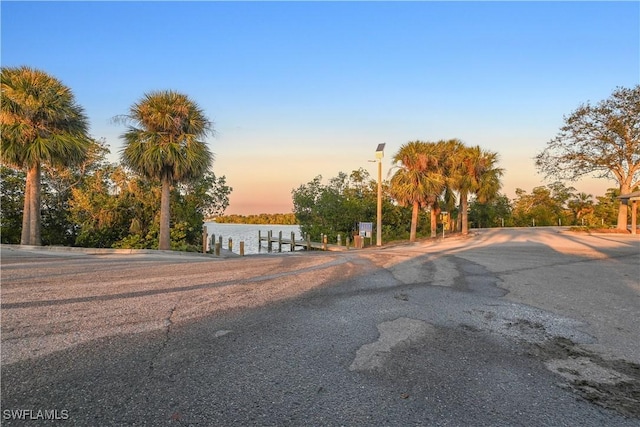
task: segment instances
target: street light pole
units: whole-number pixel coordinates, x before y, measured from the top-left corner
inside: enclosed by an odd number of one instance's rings
[[[376,242],[376,246],[382,246],[382,159],[384,155],[383,151],[386,144],[382,143],[383,144],[379,144],[376,150],[376,157],[378,164],[378,182],[377,203],[377,207]]]

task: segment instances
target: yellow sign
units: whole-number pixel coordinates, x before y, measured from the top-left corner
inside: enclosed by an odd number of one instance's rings
[[[441,212],[440,218],[441,216],[441,222],[443,225],[444,230],[446,230],[448,231],[450,227],[449,226],[450,223],[449,218],[449,212]]]

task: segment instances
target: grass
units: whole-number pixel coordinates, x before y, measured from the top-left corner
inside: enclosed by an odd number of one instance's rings
[[[615,228],[607,228],[588,226],[574,226],[569,228],[570,231],[575,232],[598,233],[621,234],[630,234],[630,230],[623,230]]]

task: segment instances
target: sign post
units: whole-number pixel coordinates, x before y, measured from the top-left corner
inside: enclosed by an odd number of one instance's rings
[[[370,238],[370,242],[372,239],[373,223],[369,222],[360,222],[359,225],[359,235],[363,238]]]
[[[446,231],[449,227],[449,213],[445,211],[444,211],[442,212],[441,213],[441,220],[443,231],[443,240],[445,237],[445,229]]]

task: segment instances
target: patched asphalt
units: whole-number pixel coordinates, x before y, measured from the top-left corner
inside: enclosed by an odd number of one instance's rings
[[[65,416],[56,425],[352,425],[460,425],[632,426],[640,423],[640,344],[637,321],[640,317],[640,240],[629,236],[588,236],[542,229],[484,230],[470,237],[348,252],[250,256],[225,260],[160,253],[138,254],[59,252],[2,247],[2,425],[44,425],[43,419],[33,419],[38,410]]]

